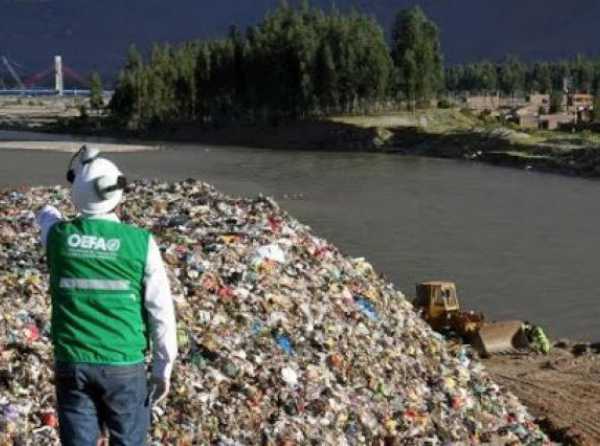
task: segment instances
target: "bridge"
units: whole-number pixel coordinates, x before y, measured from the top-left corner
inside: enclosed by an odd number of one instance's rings
[[[14,95],[25,96],[89,96],[90,92],[89,88],[88,81],[73,69],[64,64],[61,56],[55,56],[53,64],[45,69],[23,79],[19,72],[23,71],[22,66],[16,63],[5,56],[0,56],[0,96],[10,96]],[[3,78],[7,74],[12,79],[15,87],[11,88],[7,88]],[[65,89],[65,79],[81,88],[77,88]],[[54,88],[49,88],[46,83],[49,79],[54,81]]]

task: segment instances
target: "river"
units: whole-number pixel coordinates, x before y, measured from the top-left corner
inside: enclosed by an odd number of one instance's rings
[[[166,149],[154,152],[109,154],[131,178],[150,177],[171,180],[193,177],[201,179],[230,194],[247,196],[262,193],[275,197],[285,209],[352,256],[364,256],[409,296],[414,295],[415,282],[434,279],[456,281],[463,307],[485,312],[489,319],[517,318],[539,323],[554,336],[597,341],[600,328],[600,278],[596,254],[600,252],[600,182],[457,161],[403,157],[394,155],[281,151],[168,144]],[[1,150],[0,155],[0,186],[62,183],[69,154],[37,151]]]

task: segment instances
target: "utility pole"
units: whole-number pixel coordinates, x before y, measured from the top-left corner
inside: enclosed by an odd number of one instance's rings
[[[64,80],[63,76],[62,57],[58,54],[55,58],[55,89],[59,96],[63,96],[64,90]]]

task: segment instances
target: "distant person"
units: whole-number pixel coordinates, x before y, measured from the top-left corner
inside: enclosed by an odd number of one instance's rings
[[[55,379],[60,438],[64,446],[84,446],[95,445],[100,436],[102,426],[108,430],[111,446],[139,446],[145,444],[150,422],[151,407],[166,397],[169,390],[170,377],[177,350],[174,308],[168,280],[158,247],[150,233],[142,229],[121,223],[115,212],[122,199],[126,182],[120,171],[112,162],[100,157],[98,151],[84,146],[71,160],[67,177],[72,186],[72,201],[81,214],[73,220],[65,221],[58,209],[45,205],[36,216],[41,229],[41,240],[46,249],[50,275],[50,291],[52,303],[52,337],[55,361]],[[151,338],[153,359],[149,387],[144,362]]]
[[[539,326],[531,324],[529,321],[525,321],[523,326],[526,334],[533,350],[546,355],[550,352],[551,348],[551,344],[543,329]]]

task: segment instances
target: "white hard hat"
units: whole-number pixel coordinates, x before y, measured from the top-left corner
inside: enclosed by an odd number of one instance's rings
[[[91,215],[107,214],[114,210],[123,198],[123,190],[126,184],[124,176],[114,163],[106,159],[99,157],[99,150],[91,149],[84,146],[72,161],[68,175],[72,182],[71,196],[73,203],[80,212]]]

